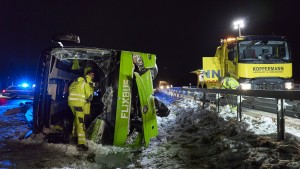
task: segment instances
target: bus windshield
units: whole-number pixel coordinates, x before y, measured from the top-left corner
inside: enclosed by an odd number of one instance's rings
[[[239,56],[239,60],[241,61],[245,61],[250,60],[248,61],[263,60],[274,60],[280,61],[278,60],[285,61],[290,61],[291,59],[287,42],[285,41],[276,41],[272,40],[266,41],[256,40],[248,41],[250,40],[246,41],[240,41],[238,45]]]

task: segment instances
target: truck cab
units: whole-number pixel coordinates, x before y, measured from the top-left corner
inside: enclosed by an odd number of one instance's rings
[[[217,49],[214,57],[203,57],[203,61],[204,77],[205,81],[209,83],[212,88],[219,86],[217,79],[220,76],[229,76],[233,77],[239,81],[242,89],[253,89],[257,90],[261,89],[266,90],[277,90],[290,89],[293,87],[292,70],[292,59],[290,49],[286,38],[281,36],[258,36],[253,35],[249,36],[245,36],[236,38],[230,38],[221,40],[221,44]]]

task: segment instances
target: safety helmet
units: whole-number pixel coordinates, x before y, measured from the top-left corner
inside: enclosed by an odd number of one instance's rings
[[[87,75],[89,71],[92,71],[92,68],[89,66],[85,68],[84,71],[84,75]]]

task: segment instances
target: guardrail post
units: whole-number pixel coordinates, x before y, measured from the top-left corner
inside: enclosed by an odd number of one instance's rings
[[[220,93],[216,93],[217,107],[217,112],[220,113]]]
[[[202,107],[203,111],[205,108],[204,106],[206,101],[206,93],[204,91],[203,95],[203,99],[202,104],[203,102]]]
[[[239,95],[237,97],[237,106],[238,120],[241,121],[242,119],[242,112],[241,114],[242,110],[242,104],[241,106],[242,101],[242,97],[243,96]]]
[[[285,138],[285,121],[284,117],[285,109],[285,99],[277,99],[277,111],[278,109],[277,116],[277,139],[280,140],[284,140]]]

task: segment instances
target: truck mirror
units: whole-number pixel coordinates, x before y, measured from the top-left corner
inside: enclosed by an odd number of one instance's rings
[[[228,51],[228,58],[230,61],[234,61],[234,51],[230,51],[229,53]]]

